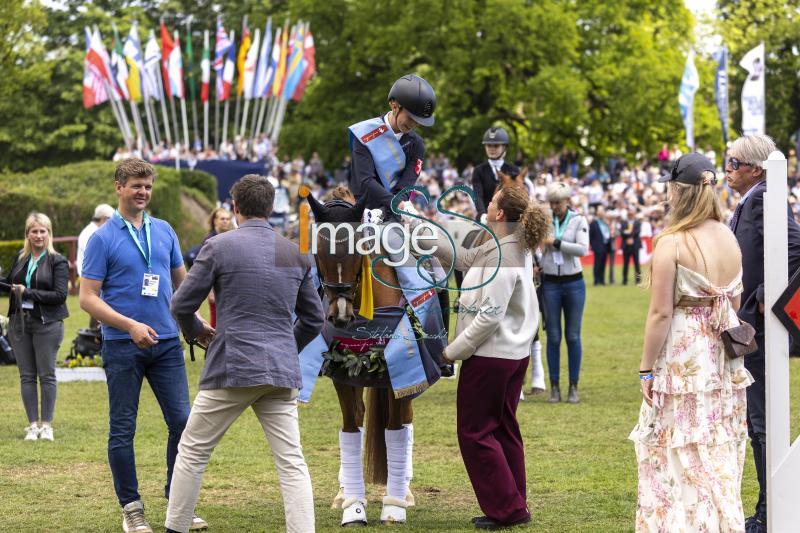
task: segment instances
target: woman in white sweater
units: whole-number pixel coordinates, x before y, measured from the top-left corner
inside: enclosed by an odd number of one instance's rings
[[[454,263],[457,270],[465,271],[459,300],[456,336],[443,355],[449,361],[462,360],[457,395],[457,431],[462,456],[479,504],[485,515],[472,520],[477,529],[492,529],[530,522],[530,515],[526,502],[526,484],[523,443],[516,417],[516,412],[529,360],[530,346],[538,326],[539,310],[533,279],[532,253],[547,233],[550,221],[546,211],[530,202],[524,189],[506,188],[496,192],[487,210],[488,221],[499,242],[499,249],[494,239],[475,249],[468,250],[458,247],[453,258],[453,248],[443,236],[438,237],[434,254],[445,263]]]

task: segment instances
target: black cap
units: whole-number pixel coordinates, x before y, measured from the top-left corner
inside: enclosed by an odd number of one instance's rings
[[[393,85],[389,93],[388,99],[397,101],[411,116],[418,124],[428,127],[434,125],[434,118],[433,114],[436,106],[436,98],[434,90],[426,80],[416,75],[406,75],[397,80]]]
[[[485,145],[509,145],[509,136],[507,132],[504,128],[500,127],[490,127],[484,134],[482,144]]]
[[[663,182],[675,181],[686,184],[693,185],[700,185],[703,181],[702,173],[706,171],[710,171],[716,175],[716,170],[713,163],[707,158],[699,153],[694,152],[681,156],[674,164],[671,173],[663,175],[658,181]]]

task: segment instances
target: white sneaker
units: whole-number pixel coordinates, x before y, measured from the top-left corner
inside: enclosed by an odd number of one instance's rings
[[[51,426],[43,426],[39,433],[39,439],[43,440],[54,441],[54,437],[53,430]]]
[[[342,503],[343,512],[341,525],[342,527],[367,526],[367,517],[365,509],[365,501],[360,500],[353,498],[348,498]]]
[[[40,434],[40,430],[38,426],[34,423],[26,428],[26,434],[24,438],[25,441],[33,441],[38,440]]]
[[[208,523],[204,520],[195,514],[193,514],[192,523],[189,529],[191,531],[205,530],[208,529]]]
[[[130,503],[123,507],[123,522],[122,526],[124,533],[153,533],[152,529],[145,519],[143,503],[139,500]]]

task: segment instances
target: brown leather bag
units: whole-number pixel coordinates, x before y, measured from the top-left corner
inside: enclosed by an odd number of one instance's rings
[[[740,325],[724,330],[721,334],[721,338],[727,359],[736,359],[756,352],[758,348],[755,338],[756,331],[749,323],[741,321]]]

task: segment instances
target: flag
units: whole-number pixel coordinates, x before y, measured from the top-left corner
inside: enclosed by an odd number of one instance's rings
[[[161,42],[161,56],[162,74],[164,82],[164,88],[167,98],[172,98],[171,86],[169,79],[169,62],[171,53],[175,45],[163,21],[160,22]]]
[[[304,68],[302,76],[292,97],[293,100],[300,101],[305,91],[306,86],[311,77],[316,73],[315,52],[315,47],[313,37],[311,34],[310,29],[307,28],[304,44]]]
[[[202,102],[207,102],[209,98],[210,72],[211,67],[210,62],[210,54],[208,33],[207,29],[204,33],[204,44],[201,62],[202,79],[201,88],[201,95],[200,97]]]
[[[254,81],[256,73],[256,69],[258,60],[260,39],[260,29],[257,28],[246,58],[244,68],[244,76],[242,77],[244,86],[244,95],[246,99],[253,99]]]
[[[217,25],[215,45],[215,55],[214,66],[216,82],[216,97],[218,101],[222,101],[223,89],[223,80],[226,55],[231,47],[231,43],[223,26],[219,16],[217,20]]]
[[[285,79],[286,62],[287,58],[289,40],[288,19],[284,25],[280,51],[280,56],[272,86],[272,93],[274,97],[279,96],[282,92]]]
[[[231,46],[228,47],[228,52],[225,58],[222,80],[222,90],[221,101],[225,101],[229,99],[235,71],[235,58],[236,52],[233,39],[231,39]],[[234,34],[232,31],[232,37]]]
[[[278,27],[275,36],[274,42],[272,48],[271,58],[265,77],[263,97],[272,93],[271,89],[274,83],[275,78],[280,60],[281,48],[280,44],[281,42],[282,28]]]
[[[763,42],[746,54],[739,63],[741,67],[748,71],[748,75],[743,86],[741,96],[742,122],[742,135],[765,134],[765,48]]]
[[[728,139],[728,76],[727,72],[728,52],[726,47],[722,46],[717,52],[716,57],[718,60],[718,66],[715,77],[715,99],[720,118],[724,145],[727,145]]]
[[[244,89],[244,74],[247,58],[251,45],[251,41],[249,29],[245,24],[243,27],[243,35],[237,59],[238,80],[237,81],[237,96],[241,97]]]
[[[188,61],[188,65],[186,75],[187,80],[188,78],[189,94],[190,100],[194,101],[196,98],[196,91],[193,68],[194,70],[193,61],[193,51],[190,27],[188,25],[186,35],[186,53]]]
[[[158,70],[161,57],[161,53],[153,30],[151,30],[149,36],[145,49],[144,58],[144,83],[150,88],[146,90],[145,98],[153,98],[159,101],[161,100],[161,92],[158,81]]]
[[[83,103],[85,108],[90,108],[108,100],[108,95],[103,82],[104,78],[102,61],[92,50],[92,34],[88,27],[85,27],[86,55],[84,62],[83,95]]]
[[[179,40],[179,33],[175,29],[174,46],[171,50],[168,63],[169,79],[169,83],[171,95],[182,100],[185,96],[184,92],[183,73],[182,58]]]
[[[128,81],[129,75],[127,65],[125,60],[122,46],[119,37],[116,25],[113,26],[114,41],[114,45],[112,49],[110,64],[113,77],[115,84],[115,88],[121,98],[128,101],[131,97],[128,87]]]
[[[142,91],[147,98],[148,88],[145,82],[146,73],[144,73],[141,49],[141,44],[138,35],[137,24],[134,22],[129,32],[123,48],[123,52],[129,69],[128,88],[132,100],[137,103],[142,100]]]
[[[286,79],[282,94],[284,99],[288,101],[292,96],[302,76],[303,70],[305,25],[300,23],[297,28],[290,55],[287,61],[286,74]]]
[[[267,72],[269,67],[270,57],[270,48],[272,36],[271,25],[271,16],[267,22],[263,37],[254,83],[253,96],[257,98],[263,97],[266,93],[267,81]]]
[[[690,50],[687,58],[679,92],[679,102],[680,110],[686,133],[686,144],[690,149],[694,149],[693,114],[693,106],[694,96],[699,86],[699,76],[694,63],[694,50]]]

